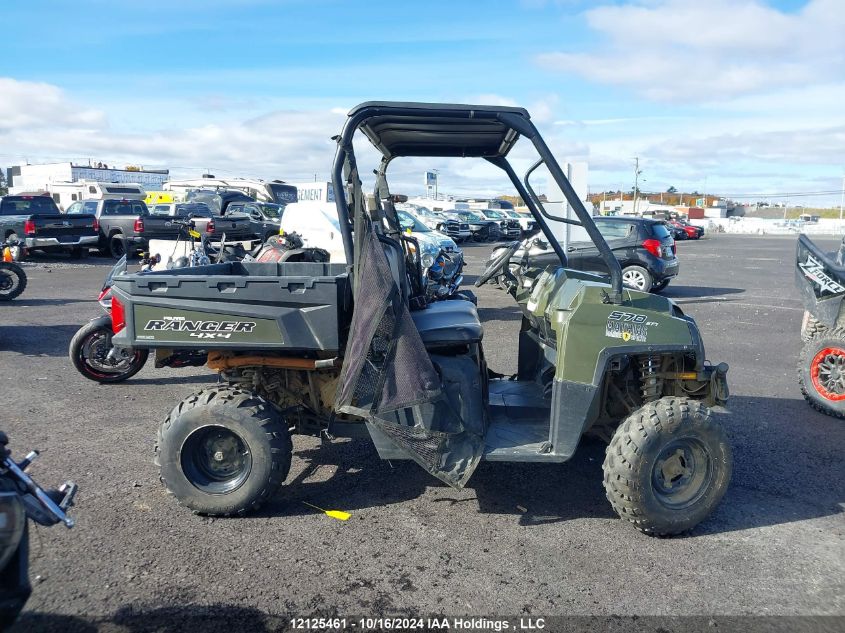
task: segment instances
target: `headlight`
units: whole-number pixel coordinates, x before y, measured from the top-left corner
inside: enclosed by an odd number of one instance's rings
[[[430,268],[434,261],[434,255],[429,252],[424,252],[421,257],[421,263],[424,268]]]
[[[18,549],[25,527],[26,515],[23,506],[16,492],[0,491],[0,570],[1,572]]]

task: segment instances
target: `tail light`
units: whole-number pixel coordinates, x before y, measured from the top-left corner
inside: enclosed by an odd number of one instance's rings
[[[143,233],[144,231],[144,223],[142,218],[137,218],[134,223],[133,229],[135,233]]]
[[[99,232],[100,228],[100,226],[99,221],[95,218],[93,221],[92,227],[94,232]]]
[[[642,242],[642,246],[649,252],[656,257],[661,257],[661,242],[656,239],[647,239]]]
[[[210,219],[207,224],[206,227],[205,232],[208,233],[213,233],[215,229],[215,225],[213,219]]]
[[[24,233],[29,236],[30,235],[36,235],[36,227],[35,222],[31,219],[27,219],[24,223]]]
[[[116,296],[112,295],[111,302],[111,307],[112,329],[115,335],[125,328],[125,310],[123,305]]]
[[[674,240],[673,241],[671,247],[673,255],[674,255],[677,253],[676,248],[676,244]]]

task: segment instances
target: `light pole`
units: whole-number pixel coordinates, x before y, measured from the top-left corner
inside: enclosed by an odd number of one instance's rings
[[[839,215],[840,222],[843,218],[843,206],[845,206],[845,174],[843,174],[842,186],[842,190],[840,202],[840,217]]]
[[[638,183],[639,175],[643,172],[639,168],[639,158],[635,156],[635,168],[634,172],[635,178],[634,184],[633,201],[633,215],[637,216],[638,194]]]

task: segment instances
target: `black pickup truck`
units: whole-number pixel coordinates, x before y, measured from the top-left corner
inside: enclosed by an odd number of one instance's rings
[[[71,217],[62,214],[51,197],[44,195],[10,195],[0,198],[0,235],[7,240],[22,240],[28,249],[37,249],[45,251],[68,251],[74,257],[81,257],[89,247],[97,247],[99,229],[98,222],[94,214],[81,214]]]
[[[68,207],[65,215],[72,216],[82,213],[94,213],[99,223],[99,240],[97,244],[102,254],[110,254],[117,260],[129,250],[131,252],[146,251],[149,239],[176,239],[179,233],[179,227],[166,227],[163,223],[154,225],[150,221],[150,215],[145,203],[140,200],[104,199],[102,200],[84,200],[75,202]]]
[[[255,201],[251,202],[239,201],[233,201],[227,206],[225,218],[228,219],[235,214],[242,214],[247,216],[251,228],[252,236],[265,242],[270,236],[279,234],[282,216],[285,206],[281,204]]]
[[[212,241],[219,240],[225,235],[227,241],[236,240],[251,240],[253,236],[250,219],[243,213],[233,213],[231,206],[227,209],[225,216],[214,214],[210,208],[204,203],[190,202],[188,203],[167,203],[155,204],[149,209],[150,215],[145,222],[145,230],[157,233],[171,228],[173,219],[192,220],[197,231],[204,234]]]

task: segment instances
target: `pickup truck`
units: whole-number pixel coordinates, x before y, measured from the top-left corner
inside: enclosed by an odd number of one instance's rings
[[[150,239],[176,239],[179,233],[178,227],[167,227],[162,223],[156,226],[149,225],[150,215],[146,205],[142,200],[102,199],[76,201],[67,208],[66,216],[73,216],[79,214],[94,214],[99,223],[99,240],[97,244],[102,254],[109,254],[116,259],[120,259],[128,251],[133,252],[146,251]]]
[[[212,241],[219,240],[225,235],[227,241],[234,240],[251,240],[253,236],[250,219],[247,215],[233,213],[230,207],[224,216],[214,214],[210,208],[205,203],[166,203],[153,205],[150,209],[150,216],[145,222],[145,228],[158,233],[171,227],[172,219],[192,220],[197,231],[205,234]]]
[[[28,249],[37,249],[45,251],[69,251],[72,257],[81,257],[89,247],[97,246],[99,229],[96,217],[91,214],[80,214],[71,218],[61,213],[51,197],[43,195],[10,195],[0,198],[0,235],[7,240],[22,240]]]
[[[271,236],[279,234],[282,216],[285,206],[281,204],[255,201],[256,202],[234,201],[228,205],[224,216],[227,220],[234,214],[242,214],[247,217],[250,224],[252,235],[263,242]]]

